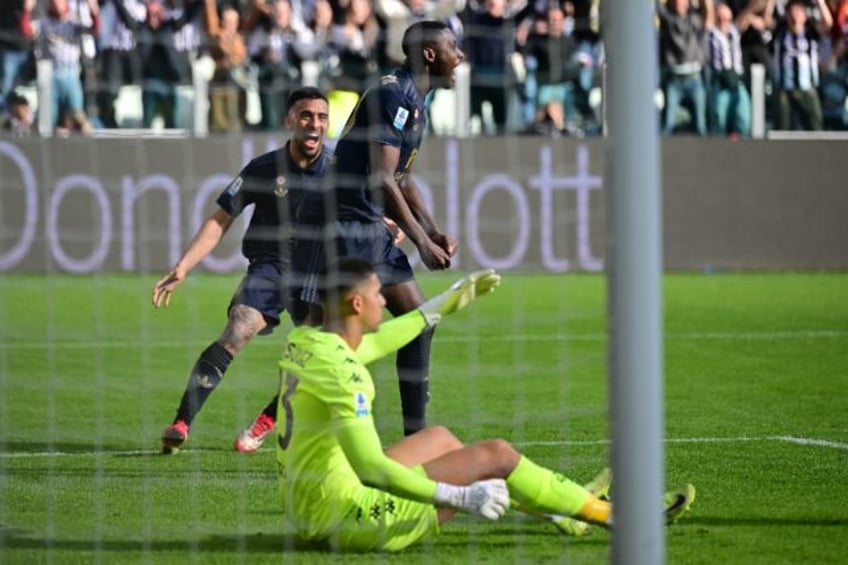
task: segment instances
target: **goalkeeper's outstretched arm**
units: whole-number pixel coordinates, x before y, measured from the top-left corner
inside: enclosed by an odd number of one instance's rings
[[[473,272],[454,283],[449,289],[424,303],[416,310],[382,324],[376,332],[365,335],[356,351],[359,361],[366,365],[399,349],[408,343],[425,329],[438,323],[443,315],[449,315],[462,309],[478,297],[492,292],[500,283],[500,277],[492,268]]]

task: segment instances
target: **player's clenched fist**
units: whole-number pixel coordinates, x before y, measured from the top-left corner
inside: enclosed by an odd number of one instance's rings
[[[418,246],[419,256],[426,267],[431,270],[444,270],[450,268],[450,255],[447,250],[443,248],[435,242],[431,240],[426,240]]]
[[[455,255],[458,248],[458,242],[453,238],[443,233],[437,233],[431,236],[431,240],[448,253],[451,258]]]

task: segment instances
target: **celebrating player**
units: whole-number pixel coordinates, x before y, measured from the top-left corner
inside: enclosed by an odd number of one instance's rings
[[[280,322],[280,315],[288,306],[288,282],[285,278],[289,255],[290,219],[298,203],[289,196],[302,193],[304,188],[320,183],[329,163],[329,152],[324,150],[324,138],[328,125],[328,101],[319,89],[304,87],[293,91],[288,100],[286,126],[292,132],[290,140],[281,148],[259,156],[248,163],[217,199],[218,209],[207,218],[173,269],[158,281],[153,289],[152,300],[155,307],[168,306],[172,295],[194,267],[216,248],[235,219],[249,205],[254,203],[254,211],[242,243],[242,253],[249,261],[246,275],[235,292],[228,309],[228,322],[221,336],[203,351],[193,368],[173,422],[162,433],[163,452],[170,454],[186,441],[191,423],[213,390],[218,386],[234,356],[258,334],[269,334]],[[237,439],[236,448],[246,444],[248,449],[256,447],[250,442],[273,430],[273,420],[264,421],[250,428]]]
[[[514,498],[520,510],[558,522],[568,519],[609,527],[612,523],[612,505],[563,476],[533,463],[501,438],[464,445],[444,427],[425,428],[383,451],[373,419],[374,384],[366,365],[394,351],[439,322],[442,316],[458,311],[479,296],[493,291],[501,279],[493,270],[478,271],[458,281],[445,292],[421,304],[419,308],[380,326],[385,301],[375,269],[363,259],[341,258],[322,284],[323,327],[299,327],[290,332],[281,363],[280,418],[277,427],[277,457],[282,500],[287,519],[303,539],[327,542],[331,548],[343,551],[399,550],[437,533],[439,524],[451,518],[459,510],[495,520],[504,515]],[[680,517],[694,501],[694,487],[687,485],[672,495],[665,514],[670,523]]]
[[[448,269],[458,243],[441,231],[424,204],[412,175],[412,167],[426,129],[425,96],[437,87],[451,87],[454,82],[454,71],[464,57],[450,28],[440,22],[422,21],[412,25],[405,32],[402,45],[407,62],[392,74],[382,77],[380,85],[366,91],[351,115],[335,149],[332,190],[305,197],[298,211],[298,232],[292,248],[292,271],[303,291],[292,296],[296,302],[299,297],[311,305],[311,319],[320,320],[315,276],[326,262],[342,256],[360,257],[374,265],[382,284],[388,310],[397,317],[419,307],[424,298],[404,252],[392,242],[392,236],[382,221],[384,215],[395,221],[417,248],[423,263],[430,269]],[[429,382],[429,361],[432,330],[426,330],[397,352],[396,362],[405,435],[424,429]],[[274,398],[256,421],[272,413],[277,402]],[[312,224],[312,234],[300,229]]]

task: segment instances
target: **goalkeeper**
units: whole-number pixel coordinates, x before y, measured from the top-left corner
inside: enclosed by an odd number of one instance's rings
[[[457,282],[446,292],[422,304],[418,309],[380,326],[385,301],[374,267],[360,259],[342,258],[322,286],[323,327],[299,327],[290,332],[282,360],[277,429],[277,455],[281,495],[286,517],[302,539],[326,543],[330,548],[343,551],[398,551],[439,532],[439,525],[461,511],[476,513],[494,521],[504,515],[513,499],[522,511],[557,522],[578,520],[609,527],[611,523],[611,504],[561,475],[534,464],[501,438],[465,446],[444,427],[425,428],[383,451],[371,411],[375,393],[372,378],[365,365],[398,349],[446,315],[461,309],[477,296],[493,291],[501,279],[492,270],[478,271]],[[670,522],[679,517],[694,500],[694,489],[689,485],[673,495],[674,502],[666,511]]]

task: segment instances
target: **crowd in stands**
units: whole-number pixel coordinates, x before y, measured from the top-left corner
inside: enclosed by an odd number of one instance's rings
[[[178,88],[191,85],[197,69],[208,68],[209,126],[210,132],[238,132],[247,128],[269,130],[282,128],[288,91],[304,82],[307,64],[317,71],[311,80],[332,98],[352,100],[403,59],[399,40],[408,25],[423,18],[446,21],[459,37],[470,69],[470,114],[479,119],[482,133],[525,132],[561,136],[598,135],[602,126],[603,22],[616,14],[602,14],[601,0],[3,0],[0,4],[0,114],[5,129],[19,136],[33,132],[34,112],[20,88],[35,85],[38,60],[52,62],[51,121],[59,134],[123,127],[116,115],[116,100],[125,84],[139,87],[143,128],[158,122],[167,128],[177,127]],[[659,63],[658,126],[664,134],[749,136],[752,128],[752,66],[763,64],[768,125],[771,129],[799,130],[847,129],[846,96],[848,89],[848,0],[656,0]],[[248,120],[247,99],[259,100],[258,119]],[[208,67],[193,64],[207,60]]]

